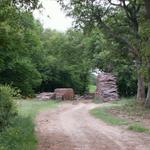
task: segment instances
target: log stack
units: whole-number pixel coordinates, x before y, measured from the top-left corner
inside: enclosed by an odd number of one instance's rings
[[[37,99],[42,100],[46,100],[55,99],[55,93],[51,92],[44,92],[42,93],[41,93],[37,95]]]
[[[74,100],[75,94],[74,95],[74,90],[71,88],[58,88],[53,92],[44,92],[37,95],[37,99],[42,100]]]
[[[75,95],[74,94],[74,90],[71,88],[57,88],[56,90],[55,88],[55,92],[54,90],[56,100],[73,100]]]
[[[116,77],[109,73],[100,73],[97,77],[97,83],[96,96],[95,94],[96,98],[103,100],[104,102],[118,100],[119,98],[117,87],[116,80],[117,82]]]

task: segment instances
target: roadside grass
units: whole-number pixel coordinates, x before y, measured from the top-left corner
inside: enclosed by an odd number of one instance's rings
[[[133,97],[134,98],[130,98],[128,99],[124,98],[119,101],[115,101],[111,104],[115,104],[117,107],[115,108],[121,111],[126,113],[127,114],[129,115],[127,116],[137,116],[142,117],[147,114],[150,114],[150,109],[145,108],[141,103],[137,102],[135,98]]]
[[[108,111],[113,109],[118,110],[123,112],[130,117],[130,116],[135,117],[133,116],[142,117],[146,114],[148,114],[150,113],[150,109],[146,109],[136,102],[135,98],[132,98],[128,99],[124,98],[119,101],[115,101],[107,106],[105,105],[102,107],[91,110],[90,113],[97,118],[101,119],[102,120],[108,124],[113,125],[127,125],[129,130],[136,131],[134,132],[139,132],[150,133],[150,128],[146,128],[142,123],[138,123],[133,121],[132,123],[128,121],[127,120],[127,119],[120,118],[116,116],[111,114],[111,111]]]
[[[91,85],[87,86],[89,87],[89,93],[94,93],[96,90],[96,85],[89,84]]]
[[[17,100],[18,106],[18,111],[21,116],[27,117],[31,117],[33,119],[38,113],[38,112],[48,109],[56,108],[58,106],[58,102],[56,101],[44,101],[28,100],[19,100],[18,102]]]
[[[34,130],[34,124],[30,117],[25,117],[19,116],[12,120],[12,121],[11,125],[1,132],[0,139],[0,150],[36,150],[37,141],[36,136]]]
[[[38,143],[35,133],[35,128],[34,119],[38,113],[39,112],[46,109],[54,108],[58,106],[58,103],[53,101],[39,102],[40,101],[30,100],[21,100],[17,101],[18,108],[18,112],[19,114],[16,118],[12,120],[10,125],[4,130],[0,133],[0,150],[36,150],[37,148],[37,141]]]
[[[142,124],[138,124],[137,123],[130,125],[128,128],[128,129],[133,131],[138,132],[150,133],[150,128],[145,128]]]
[[[115,117],[113,116],[109,113],[106,111],[111,107],[104,107],[102,108],[98,108],[91,110],[91,114],[97,118],[101,119],[108,124],[113,125],[126,125],[129,123],[127,121],[120,118]]]

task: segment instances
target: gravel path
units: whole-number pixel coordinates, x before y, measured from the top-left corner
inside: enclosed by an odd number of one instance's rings
[[[104,105],[104,104],[97,105],[92,103],[85,104],[81,103],[74,105],[71,103],[62,103],[60,107],[54,110],[50,110],[45,112],[41,112],[38,116],[36,120],[36,125],[37,125],[36,129],[39,140],[38,150],[150,150],[150,136],[145,134],[128,131],[119,127],[110,126],[103,122],[93,117],[89,114],[89,110],[96,107]]]

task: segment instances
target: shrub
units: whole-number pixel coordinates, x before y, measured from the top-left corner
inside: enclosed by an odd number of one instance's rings
[[[0,85],[0,131],[10,123],[11,118],[15,117],[17,113],[17,108],[16,110],[15,104],[13,100],[13,96],[17,94],[14,89],[13,89],[9,86],[7,85],[3,86],[5,85]]]
[[[1,132],[0,141],[0,150],[36,150],[37,141],[35,133],[34,128],[35,127],[33,122],[31,118],[29,117],[24,117],[18,116],[13,119],[12,118],[11,126],[9,126],[6,128]]]

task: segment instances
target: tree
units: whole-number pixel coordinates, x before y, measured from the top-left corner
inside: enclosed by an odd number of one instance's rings
[[[62,33],[48,29],[42,33],[41,38],[42,43],[44,52],[44,62],[38,69],[42,76],[42,83],[40,87],[38,87],[37,91],[52,91],[56,88],[61,87],[70,87],[74,89],[76,93],[83,93],[87,90],[88,86],[88,79],[90,67],[90,65],[88,65],[88,61],[86,61],[86,57],[84,57],[85,50],[82,46],[83,37],[83,33],[76,31],[70,30],[65,33]]]
[[[36,23],[31,13],[29,12],[22,12],[18,13],[18,9],[14,6],[10,6],[8,1],[4,1],[0,7],[0,16],[1,20],[0,25],[0,63],[0,83],[6,84],[6,83],[16,87],[20,88],[21,91],[23,95],[28,95],[33,94],[33,90],[40,82],[41,78],[39,73],[37,70],[35,65],[33,61],[33,57],[37,52],[38,49],[40,49],[40,37],[38,37],[38,31]]]
[[[118,89],[120,96],[131,96],[136,95],[136,94],[137,84],[136,86],[137,81],[135,68],[135,64],[132,59],[128,56],[128,53],[126,53],[126,48],[124,44],[119,44],[112,39],[108,39],[106,35],[103,34],[101,30],[97,29],[94,29],[89,35],[84,37],[84,43],[86,51],[86,56],[90,61],[92,65],[92,69],[98,68],[99,69],[102,71],[106,72],[113,73],[117,78]]]
[[[148,0],[144,0],[146,12],[147,14],[147,16],[150,20],[150,1]]]
[[[149,51],[150,44],[149,46],[150,40],[150,36],[149,38],[150,32],[150,25],[149,27],[150,19],[150,1],[148,0],[144,0],[145,6],[145,13],[146,11],[145,15],[144,20],[142,23],[143,27],[142,25],[142,29],[143,37],[142,35],[144,42],[143,41],[144,49],[144,54],[146,59],[147,75],[148,90],[145,104],[145,107],[149,107],[150,109],[150,49]]]
[[[71,2],[67,3],[66,1],[60,0],[60,4],[64,7],[63,8],[69,13],[67,14],[73,16],[76,20],[77,23],[80,27],[85,29],[85,30],[93,28],[96,26],[100,29],[103,29],[103,33],[107,35],[109,39],[110,38],[113,38],[115,42],[126,45],[126,52],[132,56],[132,61],[133,59],[136,63],[137,72],[138,80],[137,99],[142,100],[142,101],[145,99],[144,76],[142,73],[142,67],[144,63],[143,61],[143,57],[141,55],[143,50],[142,49],[142,42],[139,28],[140,24],[140,18],[142,14],[141,12],[142,10],[142,5],[140,1],[136,0],[129,0],[131,1],[123,0],[119,0],[114,3],[114,2],[110,0],[106,1],[102,1],[90,0],[86,1],[72,0]]]

